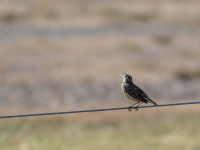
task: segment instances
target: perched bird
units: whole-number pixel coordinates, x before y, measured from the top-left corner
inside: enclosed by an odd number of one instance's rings
[[[155,104],[153,105],[157,105],[154,101],[149,98],[145,92],[133,83],[132,78],[131,76],[123,72],[124,75],[122,75],[123,79],[123,83],[121,85],[122,90],[125,96],[129,99],[133,101],[135,101],[137,102],[133,104],[128,107],[128,110],[131,111],[133,106],[134,108],[135,106],[136,111],[138,110],[138,106],[142,103],[145,102],[143,103],[147,103],[149,102]]]

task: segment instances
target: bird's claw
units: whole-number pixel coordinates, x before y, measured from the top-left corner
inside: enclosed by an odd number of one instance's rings
[[[133,111],[132,110],[132,107],[130,105],[128,108],[129,112]]]
[[[134,107],[130,106],[128,108],[129,112],[131,112],[133,108]],[[135,111],[138,111],[139,110],[137,105],[135,108],[134,106]]]
[[[135,111],[138,111],[139,110],[138,107],[135,107]]]

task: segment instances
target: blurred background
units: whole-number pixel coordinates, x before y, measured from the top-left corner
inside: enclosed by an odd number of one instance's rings
[[[122,71],[133,76],[133,81],[139,86],[154,100],[159,104],[192,101],[198,101],[200,96],[199,86],[200,82],[200,11],[199,7],[200,1],[192,0],[110,0],[0,0],[0,111],[1,115],[75,110],[130,106],[131,102],[125,98],[121,90]],[[3,150],[14,149],[18,150],[53,149],[63,150],[70,149],[78,150],[103,149],[119,150],[126,149],[149,150],[154,149],[200,149],[200,145],[198,141],[200,133],[198,116],[200,112],[198,105],[191,106],[181,106],[170,108],[160,108],[142,109],[138,112],[129,113],[125,110],[110,112],[104,112],[68,115],[22,118],[0,120],[0,142]]]

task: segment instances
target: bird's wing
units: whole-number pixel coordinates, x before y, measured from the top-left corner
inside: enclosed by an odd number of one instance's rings
[[[157,103],[156,103],[147,96],[147,97],[144,98],[147,100],[149,101],[147,102],[154,103],[152,104],[157,105]]]
[[[136,86],[138,88],[134,88],[138,91],[136,92],[137,94],[138,99],[146,103],[148,103],[149,102],[155,104],[153,105],[157,105],[154,101],[149,98],[148,96],[143,90]]]

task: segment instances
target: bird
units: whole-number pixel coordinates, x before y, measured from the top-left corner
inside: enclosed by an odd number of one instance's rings
[[[138,110],[140,110],[138,108],[140,104],[145,103],[154,103],[152,104],[157,105],[157,103],[156,103],[148,97],[148,96],[143,90],[133,83],[132,78],[132,76],[123,72],[121,72],[125,75],[122,75],[123,79],[123,81],[121,85],[122,90],[124,94],[129,100],[135,101],[137,102],[133,104],[128,107],[128,109],[131,113],[132,109],[132,107],[135,107],[136,112]]]

